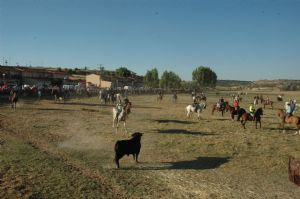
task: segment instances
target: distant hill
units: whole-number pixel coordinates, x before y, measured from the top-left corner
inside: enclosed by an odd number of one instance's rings
[[[217,80],[217,86],[227,87],[238,86],[249,86],[253,84],[253,82],[252,81],[248,81],[234,80]]]
[[[230,80],[217,80],[217,86],[220,87],[241,87],[251,89],[259,88],[257,89],[270,88],[274,88],[285,91],[293,91],[300,90],[300,80],[292,80],[282,79],[279,79],[275,80],[264,80],[250,81]]]

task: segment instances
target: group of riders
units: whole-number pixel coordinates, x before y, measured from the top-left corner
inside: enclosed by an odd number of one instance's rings
[[[289,99],[289,101],[285,103],[285,106],[286,118],[292,116],[296,109],[296,100],[294,99]],[[253,119],[256,110],[255,107],[256,106],[258,105],[258,100],[264,98],[261,96],[255,96],[254,99],[253,103],[250,103],[249,108],[249,113]],[[220,110],[225,110],[226,103],[222,95],[218,100],[216,104],[216,107]],[[240,97],[239,95],[235,95],[233,99],[233,106],[235,110],[241,109],[240,108],[239,103],[241,98]],[[193,102],[192,106],[195,107],[199,104],[199,102],[195,96],[194,91],[192,94]],[[264,100],[265,103],[268,104],[270,103],[270,98],[267,96]],[[282,96],[280,95],[276,98],[281,98],[282,100]],[[201,95],[205,96],[202,92]]]

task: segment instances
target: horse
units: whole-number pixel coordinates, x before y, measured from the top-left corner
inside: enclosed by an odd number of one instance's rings
[[[9,100],[10,104],[11,102],[11,108],[15,110],[16,110],[16,106],[18,99],[18,95],[16,91],[15,91],[10,95]]]
[[[255,105],[253,106],[258,106],[258,103],[259,97],[255,96],[254,99],[253,104]]]
[[[237,121],[239,121],[241,117],[246,111],[245,109],[241,108],[235,109],[232,105],[231,107],[228,103],[225,108],[230,112],[232,120],[234,120],[234,116],[237,115]]]
[[[187,117],[190,118],[190,114],[193,112],[196,112],[197,114],[197,118],[200,119],[200,114],[206,107],[206,103],[202,103],[204,102],[200,103],[199,103],[194,106],[193,105],[189,105],[186,107]]]
[[[55,96],[54,97],[54,101],[56,101],[54,102],[61,101],[59,98],[63,96],[60,96],[61,92],[60,93],[59,87],[55,86],[52,88],[51,95]]]
[[[197,95],[195,98],[196,102],[200,103],[201,101],[205,101],[205,103],[207,99],[206,96],[202,95]]]
[[[163,94],[161,93],[159,93],[157,97],[157,102],[159,102],[160,103],[163,99]]]
[[[297,116],[291,116],[287,117],[286,118],[285,113],[283,109],[279,109],[277,115],[279,117],[280,117],[282,123],[281,124],[281,125],[284,130],[284,124],[289,124],[296,128],[297,132],[296,130],[295,135],[298,134],[300,135],[300,118]]]
[[[245,125],[248,120],[253,121],[257,122],[256,123],[256,130],[257,128],[257,123],[259,123],[260,124],[260,128],[261,128],[261,115],[263,115],[263,110],[262,108],[258,108],[255,112],[253,116],[253,117],[249,114],[251,113],[244,112],[246,113],[242,114],[241,119],[242,117],[241,123],[245,130]]]
[[[222,113],[222,117],[224,115],[224,111],[226,111],[227,113],[228,109],[228,102],[227,101],[225,102],[219,106],[216,105],[218,104],[214,104],[212,110],[212,115],[213,115],[215,110]]]
[[[230,113],[232,120],[234,120],[234,116],[237,115],[238,115],[238,110],[237,110],[232,106],[231,106],[228,104],[225,105],[225,110],[228,110]]]
[[[177,97],[178,99],[177,93],[174,93],[172,97],[172,101],[175,103],[177,103]]]
[[[116,126],[116,132],[117,134],[118,127],[120,122],[123,121],[124,123],[124,128],[126,133],[127,133],[126,124],[126,118],[127,120],[129,113],[130,115],[131,110],[130,110],[132,105],[131,102],[128,102],[123,108],[122,105],[118,105],[117,108],[115,106],[112,111],[113,113],[113,123],[112,127],[115,128]]]
[[[264,109],[266,105],[270,105],[273,110],[273,104],[274,102],[270,100],[263,100],[262,103],[264,105]]]

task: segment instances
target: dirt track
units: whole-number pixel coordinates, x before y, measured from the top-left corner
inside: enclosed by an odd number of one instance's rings
[[[175,104],[171,103],[171,96],[167,96],[162,103],[155,103],[156,96],[136,96],[129,99],[133,102],[133,108],[128,123],[129,132],[139,131],[144,133],[140,158],[141,163],[136,165],[130,157],[124,157],[121,161],[121,170],[116,170],[113,161],[113,147],[116,140],[126,138],[121,127],[117,135],[112,128],[111,106],[100,106],[98,100],[94,98],[67,101],[63,104],[55,104],[50,101],[33,102],[21,100],[15,113],[6,106],[1,106],[0,157],[1,162],[0,171],[0,198],[28,197],[43,198],[83,198],[131,198],[136,197],[151,198],[297,198],[300,194],[300,189],[288,181],[287,170],[287,159],[290,154],[300,158],[300,136],[293,135],[294,131],[289,129],[284,135],[278,128],[279,121],[276,117],[276,109],[266,108],[262,121],[263,128],[256,130],[253,123],[247,123],[245,131],[238,122],[231,121],[227,113],[223,119],[218,112],[212,116],[210,112],[212,103],[218,99],[215,95],[208,96],[209,107],[202,115],[202,120],[198,121],[194,118],[186,119],[184,109],[191,100],[187,95],[179,95],[179,102]],[[242,104],[246,109],[252,96],[247,96]],[[281,108],[283,104],[275,103],[275,108]]]

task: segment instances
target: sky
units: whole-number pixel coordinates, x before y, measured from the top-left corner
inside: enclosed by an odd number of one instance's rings
[[[126,67],[140,75],[145,75],[148,70],[157,68],[160,76],[165,70],[176,72],[183,80],[192,80],[192,72],[199,66],[209,67],[216,72],[218,79],[243,80],[278,79],[300,79],[300,0],[0,0],[0,64],[4,66],[7,59],[8,65],[37,66],[47,66],[67,68],[98,68],[102,66],[108,70],[114,70],[120,67]]]

